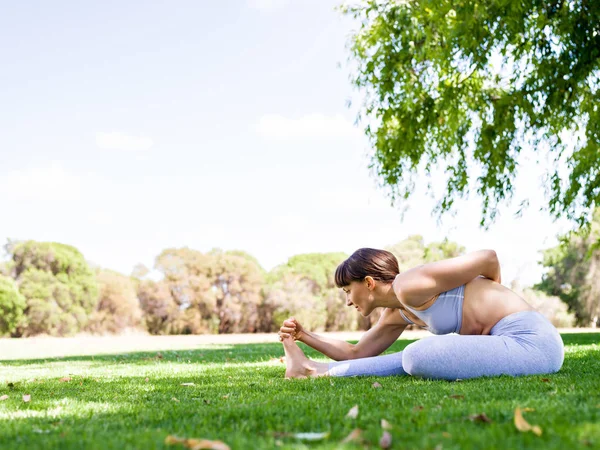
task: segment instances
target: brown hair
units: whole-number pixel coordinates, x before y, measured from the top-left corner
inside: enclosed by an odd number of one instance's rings
[[[335,282],[337,287],[342,287],[347,286],[353,281],[363,281],[367,275],[376,280],[386,282],[393,282],[395,278],[399,273],[399,269],[398,262],[395,256],[389,251],[369,248],[362,248],[357,250],[337,267],[335,274]]]

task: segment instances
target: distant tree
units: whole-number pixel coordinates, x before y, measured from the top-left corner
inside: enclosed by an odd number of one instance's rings
[[[141,327],[142,319],[142,312],[134,284],[130,278],[113,271],[107,270],[97,270],[96,277],[99,289],[99,296],[97,304],[91,315],[89,322],[86,329],[95,333],[118,333],[128,329],[132,329]]]
[[[137,286],[137,294],[143,314],[143,318],[147,331],[154,335],[179,334],[184,331],[185,325],[180,308],[172,296],[171,292],[167,283],[163,281],[157,282],[150,280],[144,280]]]
[[[569,311],[575,314],[577,324],[581,326],[589,326],[597,323],[600,316],[600,249],[597,244],[600,237],[600,207],[594,213],[590,228],[572,232],[560,237],[560,245],[543,251],[543,257],[541,263],[547,270],[536,288],[550,295],[557,296],[568,305]]]
[[[134,278],[141,279],[145,277],[150,271],[144,264],[138,263],[140,264],[136,264],[132,271],[131,276]]]
[[[212,250],[209,255],[214,259],[212,275],[212,288],[216,295],[216,306],[219,316],[219,333],[246,332],[257,332],[258,312],[262,300],[261,291],[264,281],[264,271],[253,256],[241,251],[231,251],[225,252],[218,250]]]
[[[72,246],[56,243],[28,241],[15,243],[10,249],[13,266],[13,273],[21,293],[26,299],[25,320],[19,325],[16,334],[31,335],[43,333],[58,336],[70,335],[83,329],[98,300],[98,291],[95,276],[80,252]]]
[[[274,308],[273,319],[273,328],[278,329],[284,319],[290,316],[295,316],[306,328],[322,329],[327,331],[352,330],[358,327],[368,329],[371,323],[370,319],[361,317],[355,310],[346,307],[345,295],[335,284],[334,277],[337,266],[349,256],[344,253],[334,252],[332,253],[315,253],[301,254],[290,257],[286,263],[276,267],[269,273],[268,278],[270,284],[265,297],[266,302]]]
[[[184,323],[184,332],[196,334],[207,333],[214,333],[218,331],[219,318],[216,309],[216,294],[212,288],[212,272],[213,258],[201,252],[187,248],[175,249],[171,248],[163,250],[155,262],[155,269],[163,274],[164,278],[162,283],[167,287],[171,300],[166,303],[174,302]],[[163,314],[170,310],[169,317],[174,317],[170,305],[168,309],[161,308]]]
[[[269,316],[272,322],[269,330],[278,330],[284,320],[292,316],[296,317],[301,324],[308,329],[318,331],[324,331],[326,327],[327,315],[327,305],[319,292],[314,292],[314,281],[297,274],[280,272],[280,277],[265,288],[264,295],[264,304],[268,306]]]
[[[570,327],[574,326],[576,322],[574,314],[568,311],[568,306],[558,297],[554,296],[550,296],[544,292],[533,288],[523,288],[514,280],[510,288],[519,295],[530,305],[543,315],[556,327]]]
[[[2,275],[0,275],[0,336],[6,335],[14,332],[24,316],[24,311],[26,307],[26,303],[25,299],[20,293],[16,284],[13,279]]]
[[[418,235],[413,235],[393,245],[386,247],[386,249],[394,254],[398,260],[399,266],[401,272],[425,263],[456,257],[465,253],[465,248],[457,243],[451,241],[445,240],[441,242],[433,242],[426,245],[422,236]]]
[[[268,276],[271,280],[276,279],[283,274],[292,274],[297,275],[309,281],[313,285],[312,290],[316,293],[335,287],[334,276],[336,267],[349,256],[344,253],[338,252],[333,253],[313,253],[301,254],[290,257],[286,263],[274,268]]]
[[[185,316],[188,330],[193,333],[208,332],[230,333],[235,332],[257,332],[258,312],[262,300],[261,293],[264,277],[264,271],[253,256],[241,251],[223,251],[216,249],[206,254],[186,248],[180,249],[166,249],[157,258],[155,268],[164,274],[164,281],[169,287],[172,296]]]
[[[359,27],[350,40],[350,53],[356,68],[352,81],[364,94],[365,102],[359,117],[368,116],[366,131],[374,149],[371,164],[383,186],[388,188],[392,201],[410,196],[423,167],[426,174],[437,168],[444,168],[446,191],[435,209],[441,214],[452,209],[455,199],[463,197],[474,186],[483,203],[482,224],[494,220],[498,206],[513,197],[513,182],[519,168],[519,156],[526,151],[534,153],[547,146],[555,159],[554,168],[547,175],[548,210],[556,217],[563,216],[583,224],[590,220],[592,208],[600,203],[600,10],[597,1],[582,0],[562,1],[506,1],[450,0],[446,1],[362,0],[341,8],[342,12],[355,18]]]

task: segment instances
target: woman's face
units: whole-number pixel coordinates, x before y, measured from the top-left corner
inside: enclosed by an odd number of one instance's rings
[[[354,306],[363,316],[367,316],[374,310],[372,290],[369,287],[367,281],[352,281],[349,285],[342,288],[346,295],[346,302],[347,306]]]

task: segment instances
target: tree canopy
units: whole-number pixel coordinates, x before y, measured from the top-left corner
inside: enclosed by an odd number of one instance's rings
[[[13,279],[2,275],[0,275],[0,336],[14,332],[24,315],[24,311],[26,307],[26,300],[20,293],[16,284]]]
[[[596,1],[580,0],[566,1],[458,0],[363,0],[342,8],[342,12],[357,19],[360,26],[350,39],[351,58],[357,63],[352,82],[366,95],[359,118],[369,117],[366,132],[374,147],[371,164],[382,186],[387,188],[393,201],[411,196],[418,173],[431,174],[435,168],[444,168],[447,177],[445,191],[436,208],[440,215],[452,209],[453,203],[474,188],[483,201],[482,225],[493,221],[499,206],[512,198],[514,177],[518,171],[520,153],[527,151],[539,158],[542,147],[547,146],[556,163],[547,175],[548,211],[556,217],[567,217],[580,225],[588,224],[593,207],[600,202],[600,31],[600,9]]]
[[[27,305],[25,309],[26,319],[20,323],[17,330],[18,334],[32,335],[42,333],[61,336],[72,334],[82,330],[87,324],[89,315],[95,307],[98,300],[98,288],[95,275],[81,253],[74,247],[60,243],[48,242],[25,241],[11,243],[7,248],[12,260],[12,274],[18,285],[20,293],[25,297]]]

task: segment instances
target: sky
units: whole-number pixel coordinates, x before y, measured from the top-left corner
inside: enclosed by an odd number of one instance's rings
[[[540,178],[544,165],[532,159],[522,161],[516,185],[516,201],[500,210],[499,219],[487,230],[479,228],[481,202],[475,195],[459,203],[456,216],[444,216],[440,222],[430,214],[436,202],[426,195],[425,180],[419,183],[411,201],[393,207],[368,167],[371,149],[355,116],[361,95],[350,83],[348,36],[357,25],[333,9],[340,1],[319,0],[135,1],[76,2],[58,1],[6,2],[0,20],[0,242],[10,239],[64,242],[77,247],[92,264],[129,274],[138,262],[152,268],[156,256],[165,248],[185,246],[205,252],[213,248],[249,251],[267,271],[298,253],[343,251],[349,254],[359,247],[383,247],[420,233],[427,243],[448,238],[472,251],[487,247],[498,251],[505,285],[516,279],[525,286],[541,279],[540,250],[556,245],[556,236],[571,228],[565,221],[553,222],[547,213],[538,211],[545,201]],[[520,198],[530,198],[531,206],[520,219],[514,216]]]

